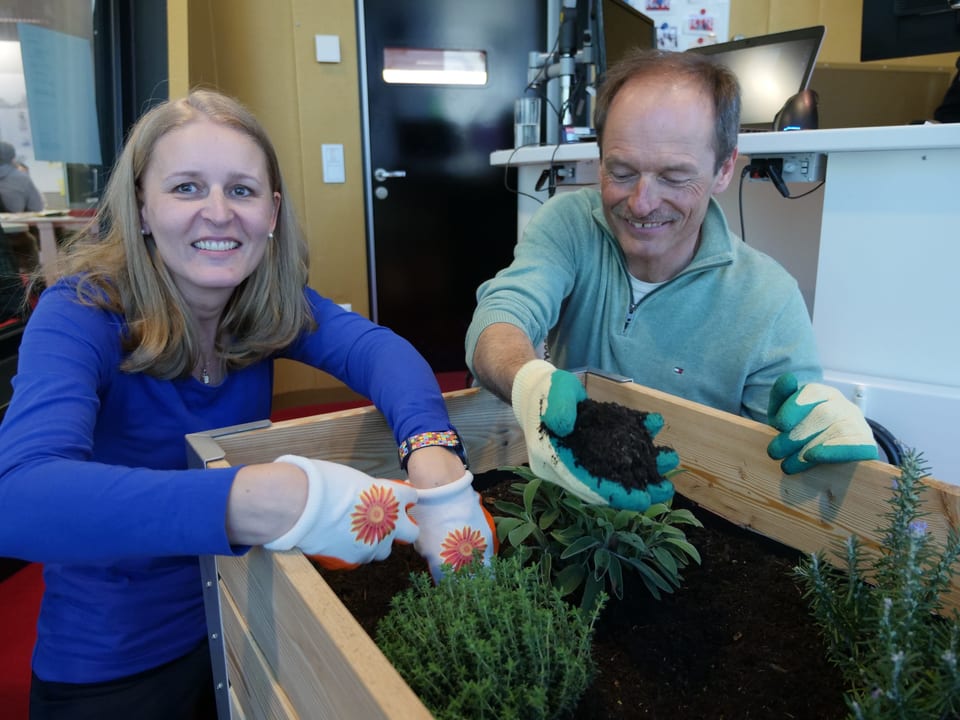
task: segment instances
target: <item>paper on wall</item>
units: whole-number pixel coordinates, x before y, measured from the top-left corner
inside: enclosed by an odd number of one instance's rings
[[[654,20],[657,30],[658,47],[667,50],[682,51],[692,47],[729,41],[729,0],[627,0],[630,5]]]

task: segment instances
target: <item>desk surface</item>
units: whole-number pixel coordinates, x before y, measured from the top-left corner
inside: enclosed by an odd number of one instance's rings
[[[14,223],[37,224],[48,223],[65,225],[82,224],[88,222],[91,218],[87,216],[70,215],[67,211],[42,211],[38,212],[0,213],[0,220],[6,228],[8,223]]]
[[[741,133],[738,138],[739,152],[744,155],[764,153],[833,152],[951,148],[960,148],[960,123],[947,124],[935,124],[774,132]],[[497,166],[541,165],[556,162],[586,161],[599,159],[596,142],[541,146],[534,146],[494,151],[490,157],[491,164]]]
[[[67,214],[66,211],[48,211],[37,213],[0,213],[0,221],[7,232],[16,232],[8,229],[8,223],[35,227],[37,231],[41,267],[43,268],[47,284],[51,286],[56,279],[55,271],[57,254],[57,245],[56,228],[74,228],[78,230],[95,219],[89,216]]]

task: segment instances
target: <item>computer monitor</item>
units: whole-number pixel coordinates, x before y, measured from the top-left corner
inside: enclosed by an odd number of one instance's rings
[[[621,0],[596,0],[597,14],[595,22],[596,42],[598,49],[597,72],[601,76],[608,67],[624,57],[630,49],[639,47],[645,49],[655,48],[657,43],[655,23],[652,19]]]
[[[582,57],[585,62],[578,62],[571,100],[571,112],[574,126],[583,133],[578,139],[593,139],[592,120],[596,85],[610,65],[620,60],[633,48],[651,49],[657,47],[656,28],[654,21],[623,0],[577,0],[576,15],[576,32],[578,57]],[[586,57],[581,56],[589,43],[590,54]]]
[[[713,60],[729,67],[737,77],[741,88],[741,131],[772,130],[776,114],[792,96],[808,87],[825,32],[824,25],[805,28],[710,45],[693,47],[685,51],[709,55]]]
[[[861,34],[861,61],[902,58],[930,54],[960,51],[960,2],[953,0],[863,0]]]

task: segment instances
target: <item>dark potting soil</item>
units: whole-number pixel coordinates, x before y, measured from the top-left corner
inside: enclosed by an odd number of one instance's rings
[[[572,432],[566,436],[559,436],[552,433],[544,426],[544,430],[553,436],[558,445],[569,448],[577,463],[595,477],[611,480],[627,488],[645,489],[649,483],[657,483],[662,479],[657,471],[656,458],[659,450],[668,448],[656,446],[645,424],[648,413],[610,402],[602,402],[586,399],[578,404],[576,421]]]
[[[582,699],[573,717],[579,720],[626,720],[636,718],[661,718],[665,720],[730,720],[753,719],[833,720],[846,717],[842,683],[837,672],[828,664],[819,634],[791,571],[799,560],[798,552],[718,518],[678,495],[673,507],[688,507],[705,527],[686,529],[687,539],[701,552],[702,564],[685,569],[681,588],[658,601],[651,597],[637,577],[626,573],[624,598],[610,600],[604,609],[594,636],[594,655],[598,665],[598,675]],[[425,563],[410,546],[396,546],[388,559],[350,571],[320,572],[372,638],[394,594],[409,586],[410,572],[426,572]],[[476,476],[474,484],[493,513],[493,501],[507,497],[514,477],[498,471]]]

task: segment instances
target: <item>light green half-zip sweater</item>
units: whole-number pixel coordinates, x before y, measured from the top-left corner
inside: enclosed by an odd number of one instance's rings
[[[466,360],[470,371],[478,336],[490,324],[501,322],[516,325],[537,345],[546,340],[551,362],[564,369],[591,367],[624,375],[634,382],[732,413],[765,422],[771,385],[783,372],[794,372],[801,384],[821,380],[822,373],[817,354],[810,317],[795,279],[777,261],[749,246],[730,232],[720,206],[712,199],[703,223],[699,247],[691,263],[679,274],[642,299],[630,324],[625,323],[632,294],[624,254],[604,219],[599,191],[591,187],[554,196],[533,216],[515,249],[513,263],[477,289],[478,304],[466,336]]]

